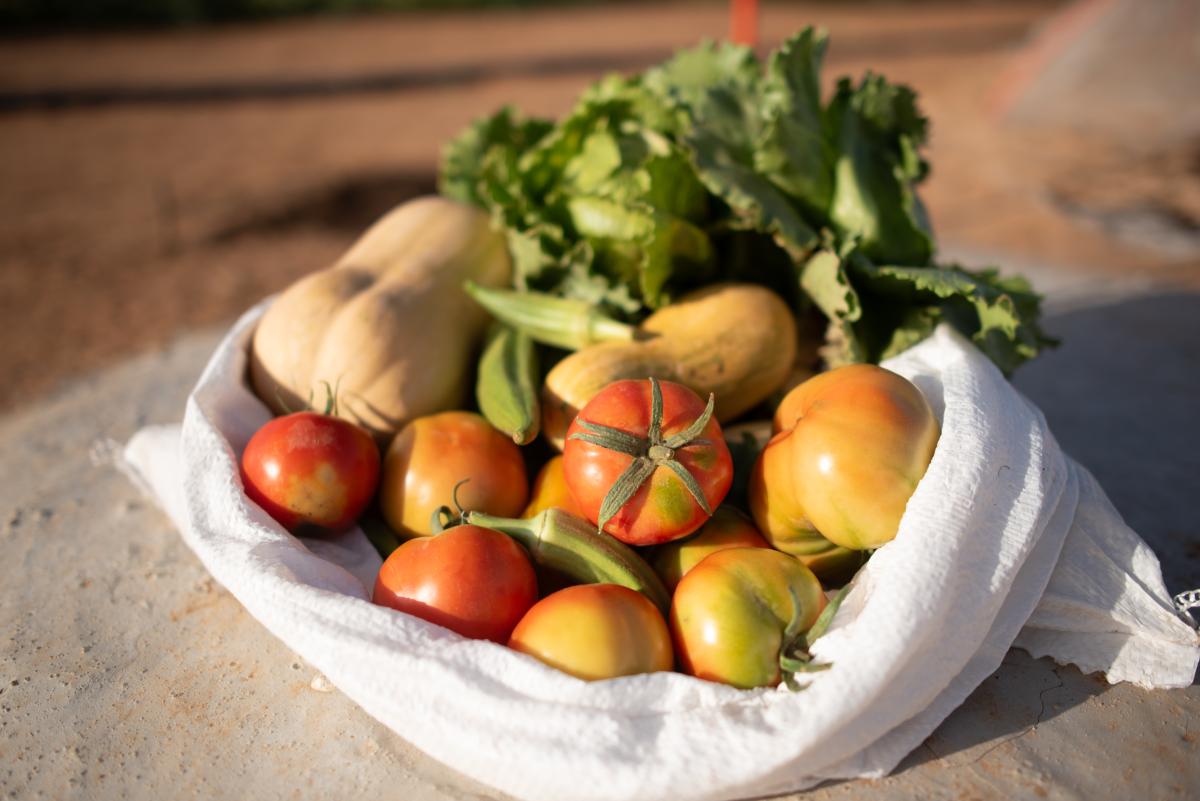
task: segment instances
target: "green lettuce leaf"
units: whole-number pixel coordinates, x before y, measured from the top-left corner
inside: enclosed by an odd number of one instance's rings
[[[587,88],[569,114],[556,122],[522,117],[509,108],[474,123],[444,148],[439,185],[445,195],[486,208],[507,234],[516,287],[580,299],[602,306],[609,314],[635,322],[689,290],[717,281],[754,281],[784,296],[799,317],[818,314],[828,321],[824,358],[830,365],[883,359],[914,345],[943,323],[956,326],[1007,373],[1052,342],[1039,327],[1040,299],[1022,278],[937,263],[931,226],[916,189],[930,169],[920,154],[929,130],[911,89],[869,73],[856,83],[843,77],[827,102],[821,96],[821,69],[829,38],[810,28],[785,41],[763,66],[748,47],[708,43],[683,51],[639,75],[606,77]]]
[[[476,205],[487,205],[478,189],[483,176],[485,158],[494,149],[504,150],[514,155],[523,152],[553,129],[553,122],[537,118],[522,118],[510,107],[504,107],[493,116],[477,120],[443,148],[439,177],[439,192],[444,196]]]
[[[880,262],[917,265],[927,264],[933,255],[933,241],[925,211],[917,199],[914,185],[925,176],[925,164],[916,155],[916,147],[925,141],[926,122],[916,110],[914,92],[888,83],[880,76],[868,75],[855,89],[847,79],[841,80],[827,113],[836,153],[834,191],[830,213],[832,222],[843,238],[855,238],[866,256]]]
[[[658,93],[664,103],[676,109],[680,119],[686,121],[678,137],[689,153],[701,183],[729,208],[741,226],[770,233],[795,259],[803,259],[818,241],[817,233],[802,216],[786,193],[755,167],[756,156],[765,122],[762,116],[764,84],[761,67],[747,47],[706,44],[681,54],[646,75],[645,85]]]
[[[757,172],[768,177],[781,190],[799,203],[817,224],[825,224],[827,211],[832,203],[834,183],[834,156],[825,125],[820,96],[820,69],[827,43],[827,35],[810,29],[786,42],[772,56],[768,65],[762,93],[764,128],[754,154],[754,165]]]
[[[903,301],[904,315],[887,338],[887,343],[869,356],[877,360],[893,355],[927,335],[939,321],[949,322],[966,335],[1008,375],[1026,360],[1034,357],[1041,348],[1055,343],[1035,322],[1040,310],[1040,298],[1023,279],[1002,279],[995,270],[970,271],[956,265],[919,267],[891,265],[878,266],[865,259],[853,259],[851,271],[860,277],[862,285],[894,306]]]
[[[799,270],[799,285],[830,322],[830,343],[822,355],[831,366],[866,361],[868,357],[854,329],[854,323],[861,319],[863,311],[859,295],[851,283],[840,256],[829,250],[821,250],[809,258]]]

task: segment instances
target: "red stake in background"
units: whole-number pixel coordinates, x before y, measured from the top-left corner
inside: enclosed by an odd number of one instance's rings
[[[748,46],[753,48],[757,45],[758,31],[758,0],[731,0],[730,8],[731,12],[730,21],[730,38],[734,43]]]

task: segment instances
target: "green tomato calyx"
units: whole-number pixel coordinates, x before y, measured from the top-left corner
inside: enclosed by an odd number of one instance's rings
[[[811,627],[788,638],[780,652],[779,663],[783,681],[790,690],[797,692],[806,688],[796,680],[797,674],[819,672],[831,668],[833,663],[814,663],[810,649],[812,644],[825,634],[849,589],[849,585],[839,590],[826,606]]]
[[[712,510],[696,478],[675,458],[676,451],[689,445],[710,445],[708,440],[699,438],[711,419],[715,408],[715,396],[710,393],[705,410],[686,428],[666,438],[662,436],[663,407],[662,391],[658,381],[650,376],[651,396],[651,414],[646,436],[640,436],[615,428],[581,419],[576,420],[582,430],[571,434],[569,439],[580,440],[610,450],[632,456],[632,461],[608,490],[601,505],[597,527],[601,530],[634,495],[660,466],[669,469],[678,477],[705,513],[711,516]]]
[[[674,450],[664,445],[655,445],[650,447],[647,454],[650,459],[656,461],[664,461],[673,459],[674,455]]]

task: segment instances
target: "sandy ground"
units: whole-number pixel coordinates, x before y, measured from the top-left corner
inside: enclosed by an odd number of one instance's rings
[[[196,31],[63,36],[7,41],[0,49],[0,314],[7,325],[0,351],[0,410],[28,406],[69,377],[155,346],[197,327],[228,320],[255,301],[334,259],[370,221],[399,200],[432,188],[439,146],[472,118],[510,102],[532,113],[561,114],[586,83],[605,71],[637,69],[703,37],[721,37],[728,24],[724,5],[651,4],[529,12],[491,12],[305,21]],[[763,11],[764,45],[770,46],[805,23],[824,24],[834,36],[826,77],[872,68],[917,87],[933,123],[930,154],[935,170],[924,194],[942,242],[949,248],[1010,264],[1053,263],[1105,280],[1139,274],[1180,286],[1200,286],[1200,147],[1195,140],[1119,139],[1093,130],[1006,124],[993,113],[1021,52],[1060,6],[1039,2],[996,5],[845,6],[767,5]]]

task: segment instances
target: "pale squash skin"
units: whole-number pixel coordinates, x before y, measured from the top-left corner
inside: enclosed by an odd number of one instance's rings
[[[769,289],[749,284],[713,285],[690,294],[648,317],[639,328],[637,341],[599,344],[581,350],[560,361],[548,374],[543,389],[543,432],[551,443],[561,450],[566,431],[578,411],[600,390],[615,380],[655,378],[682,383],[705,398],[712,392],[716,397],[715,415],[719,421],[732,420],[769,397],[787,381],[798,355],[797,325],[785,302]]]
[[[325,384],[337,388],[337,414],[364,427],[383,443],[411,419],[465,404],[471,380],[471,357],[490,318],[461,288],[467,278],[489,288],[510,286],[511,266],[503,234],[493,228],[487,215],[476,208],[440,197],[423,197],[402,204],[375,223],[333,267],[302,278],[278,297],[261,319],[251,345],[249,374],[255,392],[277,415],[311,406],[323,410],[328,393]]]

